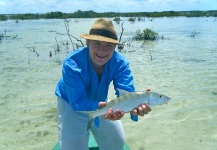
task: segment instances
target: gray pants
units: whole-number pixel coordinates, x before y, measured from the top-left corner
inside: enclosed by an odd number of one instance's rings
[[[88,150],[89,131],[87,131],[87,127],[89,118],[89,116],[85,114],[79,112],[73,111],[71,107],[67,102],[60,98],[58,98],[57,101],[58,124],[58,136],[59,140],[60,150]],[[104,118],[100,117],[99,118],[99,128],[95,127],[94,123],[91,124],[91,129],[90,129],[93,134],[96,141],[100,149],[101,150],[123,150],[124,142],[124,131],[122,125],[120,121],[115,121],[105,120]]]

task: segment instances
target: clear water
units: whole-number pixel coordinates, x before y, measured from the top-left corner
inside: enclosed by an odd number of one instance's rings
[[[154,18],[152,21],[147,18],[143,21],[133,23],[127,22],[128,18],[123,18],[125,21],[123,25],[124,31],[122,41],[127,41],[134,35],[137,29],[151,28],[165,38],[164,39],[152,42],[145,42],[145,47],[140,48],[142,42],[133,42],[131,47],[125,46],[126,52],[122,52],[130,62],[130,66],[134,76],[136,89],[140,91],[147,88],[170,96],[172,99],[169,104],[156,107],[145,117],[140,117],[137,123],[131,121],[127,113],[122,120],[126,137],[126,142],[133,150],[158,149],[166,150],[171,149],[205,149],[214,150],[217,146],[217,54],[217,19],[212,17],[194,18],[177,17],[179,18]],[[61,62],[69,52],[73,49],[70,42],[68,48],[64,43],[70,39],[66,36],[54,33],[49,31],[56,31],[60,33],[66,33],[64,22],[63,20],[31,20],[19,21],[19,23],[9,20],[10,21],[0,22],[0,34],[5,32],[9,36],[18,35],[16,39],[3,40],[0,44],[0,85],[1,89],[0,96],[0,134],[0,149],[51,149],[57,141],[56,112],[55,114],[56,100],[54,93],[56,84],[61,75]],[[70,33],[74,36],[78,38],[80,33],[87,33],[95,19],[70,19]],[[61,50],[56,56],[54,51],[57,46],[55,39],[58,41]],[[119,36],[121,32],[121,25],[114,24]],[[112,86],[111,87],[109,97],[111,99],[115,97]],[[193,38],[190,36],[193,31],[200,32]],[[48,57],[51,50],[53,57]],[[30,51],[34,48],[36,52]]]

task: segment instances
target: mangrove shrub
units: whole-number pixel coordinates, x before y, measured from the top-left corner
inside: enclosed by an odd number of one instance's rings
[[[139,28],[136,32],[136,36],[134,37],[136,41],[137,40],[157,40],[159,36],[158,33],[150,29],[146,28],[146,30],[145,28],[142,32]]]
[[[0,21],[6,21],[7,19],[8,18],[4,15],[0,15]]]

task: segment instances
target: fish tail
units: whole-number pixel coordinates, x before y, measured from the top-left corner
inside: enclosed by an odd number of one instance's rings
[[[93,114],[90,114],[90,118],[88,122],[87,131],[91,128],[92,121],[93,123],[94,121],[94,124],[98,129],[99,125],[99,117],[95,117],[94,119]]]
[[[94,120],[95,117],[94,114],[95,111],[78,111],[84,114],[89,115],[88,123],[87,128],[87,132],[91,127],[91,125]]]
[[[93,123],[94,118],[91,118],[91,116],[88,122],[87,128],[87,132],[91,127],[92,121]]]
[[[94,119],[95,121],[94,111],[89,111],[88,113],[90,118],[89,119],[87,127],[87,132],[91,127],[91,125],[93,121],[95,122]],[[96,116],[96,118],[97,118],[97,117]]]

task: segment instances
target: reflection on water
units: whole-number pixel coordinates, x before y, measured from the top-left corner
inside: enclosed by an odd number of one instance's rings
[[[132,47],[125,46],[126,52],[123,53],[129,61],[135,80],[135,86],[138,91],[145,90],[148,86],[152,90],[165,94],[171,97],[172,101],[167,105],[157,107],[145,117],[140,117],[139,122],[135,123],[130,120],[127,113],[122,121],[125,131],[126,141],[132,149],[138,150],[145,149],[213,149],[217,148],[217,104],[216,100],[217,96],[217,44],[216,39],[217,31],[216,27],[217,23],[213,18],[190,18],[180,17],[178,18],[156,18],[151,21],[145,21],[129,23],[125,17],[124,28],[125,28],[122,40],[126,41],[134,35],[137,29],[151,28],[166,38],[162,40],[151,42],[146,42],[143,48],[138,49],[142,43],[133,41]],[[2,115],[0,117],[1,124],[0,129],[1,134],[0,149],[51,149],[57,141],[57,129],[55,112],[56,102],[56,98],[54,94],[55,85],[61,74],[61,63],[72,47],[70,43],[67,48],[65,44],[68,40],[68,36],[62,36],[49,31],[55,31],[66,34],[63,20],[29,20],[16,22],[10,21],[0,22],[0,35],[6,29],[8,35],[18,35],[17,39],[11,40],[3,40],[0,44],[0,54],[1,58],[0,73],[0,84],[1,88],[0,97],[0,111]],[[71,18],[70,27],[70,32],[78,38],[80,33],[87,33],[95,19],[79,19],[77,23]],[[115,98],[112,86],[108,96],[111,98]],[[56,47],[57,48],[56,39],[60,47],[60,52],[55,54]],[[119,36],[121,29],[121,25],[115,24]],[[189,35],[194,31],[200,32],[193,38]],[[27,47],[35,48],[35,51],[29,50]],[[50,50],[53,54],[50,58]]]

